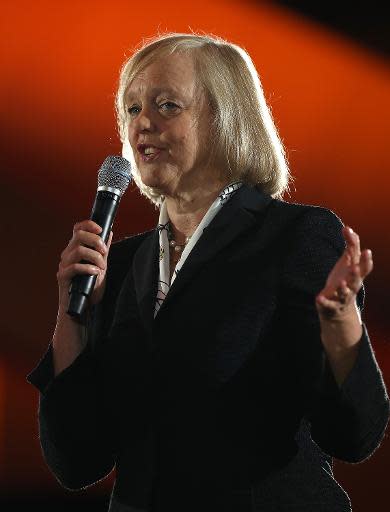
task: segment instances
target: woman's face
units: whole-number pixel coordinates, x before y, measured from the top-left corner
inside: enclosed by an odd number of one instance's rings
[[[213,179],[218,180],[219,175],[208,167],[209,150],[212,143],[209,136],[212,119],[209,107],[204,93],[196,84],[194,63],[187,54],[173,54],[157,59],[138,74],[127,89],[126,102],[128,113],[128,128],[129,140],[143,183],[148,186],[157,188],[166,196],[174,197],[212,184]]]

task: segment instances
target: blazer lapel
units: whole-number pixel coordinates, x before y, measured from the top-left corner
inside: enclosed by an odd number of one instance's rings
[[[217,255],[220,251],[248,229],[258,222],[258,214],[267,207],[272,200],[272,198],[253,187],[247,185],[243,185],[223,208],[222,208],[204,231],[201,237],[192,250],[176,278],[165,299],[157,316],[168,306],[170,302],[194,276],[195,272]]]
[[[157,284],[159,269],[159,237],[157,228],[139,247],[134,257],[133,264],[133,274],[135,290],[141,318],[149,334],[153,326],[155,301],[157,292]]]
[[[218,213],[206,229],[185,262],[168,293],[157,315],[158,318],[175,296],[191,281],[198,270],[235,239],[259,221],[259,215],[273,199],[255,187],[243,185],[222,209]],[[154,310],[157,291],[157,284],[159,269],[159,236],[156,229],[140,246],[135,255],[133,262],[133,274],[137,300],[142,321],[148,332],[152,332],[154,320]]]

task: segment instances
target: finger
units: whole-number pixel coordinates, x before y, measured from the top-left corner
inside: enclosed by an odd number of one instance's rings
[[[351,265],[346,280],[347,285],[354,293],[358,293],[362,285],[363,280],[361,275],[360,266],[359,264],[355,265]]]
[[[316,305],[319,312],[320,313],[328,317],[332,317],[335,316],[340,309],[340,304],[336,301],[329,299],[320,293],[316,298]]]
[[[347,246],[347,250],[348,250],[351,256],[351,262],[354,264],[358,264],[360,260],[361,253],[360,248],[360,239],[357,233],[354,232],[351,227],[345,226],[343,229],[344,238],[345,238]]]
[[[360,272],[363,280],[372,270],[373,268],[372,250],[367,249],[362,252],[362,254],[360,264]]]
[[[77,230],[74,234],[68,245],[69,250],[73,250],[75,246],[83,245],[92,248],[99,252],[103,255],[106,255],[108,251],[107,247],[101,237],[97,234],[82,230]]]
[[[358,234],[357,233],[353,233],[353,235],[355,239],[354,251],[352,260],[353,264],[359,264],[361,256],[360,242],[360,238]]]
[[[337,299],[339,303],[344,305],[350,303],[352,299],[353,299],[355,295],[345,280],[343,280],[337,290]]]
[[[109,239],[108,240],[106,246],[107,244],[107,251],[109,250],[112,242],[113,236],[113,231],[110,231]]]
[[[89,219],[88,220],[84,220],[75,224],[73,228],[73,235],[76,231],[80,230],[87,231],[92,233],[99,234],[101,233],[102,229],[98,224],[93,221]]]
[[[347,246],[344,251],[340,259],[342,260],[340,261],[344,260],[346,266],[349,267],[352,261],[352,259],[351,250],[349,246]]]
[[[106,266],[106,258],[99,252],[88,247],[81,245],[77,245],[73,250],[65,252],[61,261],[64,266],[70,265],[74,263],[87,262],[94,265],[100,269],[105,270]]]
[[[92,275],[98,275],[102,271],[94,265],[88,264],[75,263],[65,267],[60,268],[57,274],[57,279],[60,281],[71,281],[74,276],[78,275],[85,275],[83,274]]]
[[[350,256],[350,263],[355,264],[359,262],[360,256],[360,241],[358,235],[348,226],[343,227],[343,233],[346,243],[346,249]]]

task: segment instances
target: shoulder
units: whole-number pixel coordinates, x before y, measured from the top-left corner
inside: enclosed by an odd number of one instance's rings
[[[336,213],[325,207],[321,206],[290,202],[284,201],[285,200],[274,199],[272,202],[272,206],[275,212],[283,216],[295,218],[300,222],[316,222],[320,221],[342,226],[342,221]]]
[[[325,241],[325,238],[330,243],[338,248],[344,245],[342,233],[343,224],[340,218],[336,213],[329,209],[321,206],[310,205],[297,203],[292,203],[280,200],[274,200],[271,206],[273,217],[281,217],[287,225],[289,234],[289,238],[296,242],[305,241],[312,244],[319,240]]]
[[[152,230],[124,238],[113,243],[110,248],[107,263],[107,287],[110,288],[116,289],[120,286],[132,265],[135,254],[144,241],[152,237],[156,230]]]
[[[327,276],[344,250],[345,244],[342,232],[343,223],[333,211],[323,207],[281,202],[277,207],[287,215],[293,216],[291,212],[295,212],[295,218],[286,232],[283,242],[283,265],[282,275],[285,285],[292,289],[314,295],[324,286]]]
[[[303,245],[308,247],[317,245],[319,250],[323,246],[333,246],[337,252],[344,249],[344,240],[342,232],[343,223],[338,215],[330,209],[320,206],[289,202],[282,200],[273,198],[268,204],[266,208],[255,213],[258,217],[258,223],[263,237],[265,232],[269,240],[275,241],[277,245],[281,247],[284,254]]]
[[[113,265],[129,264],[137,250],[144,241],[154,235],[155,229],[145,232],[130,236],[114,242],[111,246],[108,259],[108,264],[110,265],[115,264]]]

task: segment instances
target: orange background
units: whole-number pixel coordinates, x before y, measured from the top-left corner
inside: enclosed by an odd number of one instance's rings
[[[390,216],[388,193],[389,184],[390,66],[385,60],[338,34],[268,2],[217,0],[212,3],[202,0],[187,4],[175,0],[135,2],[129,0],[37,1],[4,1],[0,4],[2,41],[1,64],[1,117],[2,205],[4,209],[2,227],[2,347],[0,363],[0,458],[1,500],[12,499],[15,508],[24,499],[32,511],[36,499],[52,499],[57,512],[59,503],[69,504],[69,510],[93,500],[107,501],[111,479],[81,493],[69,493],[61,489],[47,468],[40,454],[36,416],[37,392],[25,382],[25,377],[47,347],[55,322],[57,294],[55,277],[60,253],[70,237],[73,223],[88,216],[96,190],[96,171],[106,155],[121,153],[114,118],[113,100],[119,69],[125,57],[141,39],[155,34],[157,30],[184,31],[195,30],[215,33],[246,47],[260,72],[265,91],[286,148],[295,180],[289,200],[328,206],[361,235],[363,246],[373,249],[375,268],[366,285],[367,297],[365,315],[376,354],[388,386],[390,382],[390,364],[388,298],[390,247],[387,226]],[[390,442],[386,436],[379,451],[363,464],[353,465],[336,462],[335,475],[350,495],[355,512],[383,510],[387,496]],[[115,228],[115,238],[153,227],[156,221],[155,210],[134,189],[127,192],[122,201]]]

